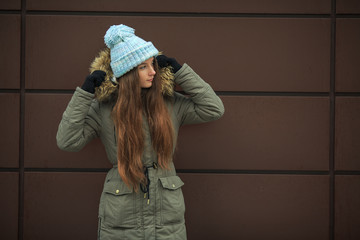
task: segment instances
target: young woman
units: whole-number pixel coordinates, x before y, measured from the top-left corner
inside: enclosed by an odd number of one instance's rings
[[[174,59],[161,55],[151,42],[147,42],[135,35],[133,29],[124,25],[113,25],[104,36],[107,47],[93,62],[91,68],[92,73],[87,77],[81,88],[77,88],[63,115],[57,134],[57,143],[60,148],[67,151],[78,151],[94,138],[99,136],[104,146],[109,160],[113,165],[106,177],[100,201],[98,239],[104,240],[141,239],[158,239],[185,240],[186,236],[184,215],[185,207],[181,188],[184,183],[176,174],[172,159],[175,148],[178,131],[181,125],[208,122],[220,118],[225,111],[222,102],[209,85],[205,82],[186,64],[182,66]],[[173,91],[174,83],[178,84],[189,97]]]

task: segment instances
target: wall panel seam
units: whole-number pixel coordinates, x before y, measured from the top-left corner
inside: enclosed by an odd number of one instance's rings
[[[335,52],[336,44],[336,0],[331,0],[331,9],[330,42],[330,95],[329,128],[330,126],[329,133],[330,133],[329,140],[329,170],[330,174],[329,185],[330,186],[329,191],[329,239],[334,240],[335,236],[335,171],[334,167],[335,165],[334,160],[335,136],[335,83],[335,59],[336,50]]]
[[[215,18],[331,18],[331,14],[309,14],[283,13],[285,14],[277,13],[215,13],[202,13],[180,12],[119,12],[115,12],[81,11],[46,11],[32,10],[27,12],[28,15],[47,15],[70,16],[122,16],[129,17],[127,16],[152,17],[192,17]]]
[[[216,174],[275,174],[296,175],[329,175],[329,171],[323,170],[252,170],[230,169],[177,169],[177,173],[193,173]],[[54,167],[52,168],[24,168],[25,172],[108,172],[110,168],[63,168],[59,167],[59,168]]]
[[[24,236],[24,185],[24,141],[25,119],[25,52],[26,42],[25,38],[26,30],[26,0],[21,0],[21,19],[20,46],[20,110],[19,108],[20,114],[20,120],[19,143],[19,183],[18,192],[19,190],[18,199],[18,207],[19,205],[18,212],[18,240],[23,240]]]
[[[329,97],[331,94],[327,92],[270,92],[272,91],[265,92],[247,91],[249,92],[243,91],[216,91],[215,89],[216,94],[220,96],[280,96],[287,96],[292,97],[290,96],[299,97]],[[75,88],[73,89],[63,89],[65,90],[59,89],[25,89],[25,94],[60,94],[58,95],[65,94],[74,94]],[[360,97],[360,92],[336,92],[334,97]],[[21,93],[21,89],[0,89],[0,93]],[[180,91],[179,93],[185,93]]]
[[[10,14],[18,14],[19,15],[23,12],[20,10],[0,10],[0,15],[1,15],[5,14],[3,15]]]

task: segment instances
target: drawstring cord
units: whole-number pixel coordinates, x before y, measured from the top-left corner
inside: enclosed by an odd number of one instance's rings
[[[147,198],[147,204],[151,203],[150,202],[150,193],[149,189],[150,185],[150,181],[149,176],[148,169],[151,168],[157,169],[158,167],[157,163],[153,162],[154,163],[150,166],[144,166],[144,174],[146,178],[146,185],[142,184],[140,184],[140,188],[141,190],[144,194],[144,198]]]

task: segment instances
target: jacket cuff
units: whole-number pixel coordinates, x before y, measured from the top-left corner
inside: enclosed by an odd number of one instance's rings
[[[179,84],[179,82],[177,81],[182,74],[187,71],[188,68],[190,68],[189,65],[188,66],[185,62],[182,67],[174,74],[174,79],[175,83]]]
[[[88,92],[79,87],[77,87],[74,94],[79,95],[80,95],[86,98],[90,98],[93,99],[95,95],[96,94],[90,93]]]

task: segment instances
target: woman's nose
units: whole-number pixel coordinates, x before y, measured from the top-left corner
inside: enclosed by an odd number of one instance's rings
[[[156,73],[153,67],[151,67],[150,70],[149,75],[155,75]]]

